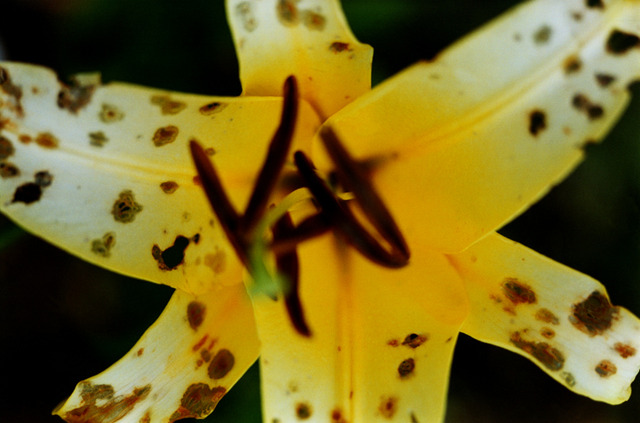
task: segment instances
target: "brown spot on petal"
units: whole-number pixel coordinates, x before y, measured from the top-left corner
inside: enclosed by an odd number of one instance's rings
[[[312,406],[307,403],[302,402],[297,404],[296,405],[296,410],[295,408],[296,417],[300,420],[304,420],[309,419],[312,415]]]
[[[555,332],[553,329],[546,327],[544,327],[540,329],[540,335],[547,339],[551,339],[555,336]]]
[[[533,136],[537,136],[542,130],[546,129],[547,125],[546,119],[546,115],[543,111],[539,110],[533,110],[529,115],[529,131]]]
[[[108,139],[104,133],[105,132],[99,131],[95,131],[97,132],[91,132],[87,135],[89,135],[89,139],[90,145],[98,147],[101,147],[108,142]]]
[[[143,208],[143,206],[135,201],[134,193],[130,190],[124,190],[119,195],[118,199],[114,202],[111,213],[117,222],[128,223],[134,221],[137,214],[141,212]]]
[[[171,99],[169,95],[155,95],[151,97],[151,102],[152,104],[160,106],[162,115],[173,115],[177,114],[186,108],[186,104],[182,102],[176,101]]]
[[[575,377],[574,377],[572,373],[568,372],[563,372],[562,371],[561,376],[565,382],[569,387],[574,387],[576,383]]]
[[[187,315],[189,324],[192,329],[197,330],[199,326],[203,323],[205,317],[206,307],[203,303],[197,301],[193,301],[188,304],[187,311]]]
[[[397,371],[398,371],[399,376],[402,378],[406,378],[410,376],[413,372],[415,368],[415,361],[412,357],[402,361],[398,367]]]
[[[601,73],[597,73],[595,76],[597,82],[601,87],[605,88],[612,84],[615,80],[616,78],[612,75]]]
[[[402,345],[407,346],[414,349],[425,343],[428,339],[428,335],[424,334],[420,334],[420,335],[413,333],[406,336],[402,343]]]
[[[593,8],[604,9],[604,4],[602,0],[585,0],[586,6],[589,8]]]
[[[559,325],[559,319],[554,313],[549,310],[545,308],[540,308],[536,313],[535,317],[537,320],[555,325]]]
[[[331,423],[347,423],[347,421],[343,415],[341,409],[337,408],[331,411]]]
[[[42,188],[45,188],[51,185],[53,181],[53,175],[51,174],[47,171],[39,171],[34,174],[34,182]]]
[[[564,71],[566,75],[572,74],[577,72],[581,69],[582,65],[582,63],[578,56],[574,56],[573,55],[565,59],[563,66]]]
[[[349,43],[343,42],[334,42],[330,45],[329,50],[335,53],[340,53],[346,50],[350,50],[349,47]]]
[[[578,93],[573,97],[572,102],[573,107],[578,110],[586,114],[589,120],[594,120],[600,118],[604,115],[604,109],[599,105],[591,102],[587,96],[583,94]]]
[[[391,420],[397,411],[398,405],[398,398],[394,397],[384,397],[378,407],[378,410],[383,417]]]
[[[69,423],[112,423],[123,419],[135,406],[140,401],[145,399],[149,394],[151,390],[151,385],[145,385],[144,387],[134,388],[132,392],[128,395],[115,396],[114,388],[110,385],[94,385],[90,382],[80,382],[81,395],[82,401],[81,406],[70,411],[64,415],[64,419]]]
[[[19,168],[12,163],[8,162],[0,162],[0,177],[5,178],[9,178],[19,176],[20,172]]]
[[[15,150],[10,140],[2,136],[0,136],[0,160],[3,160],[9,157],[14,154]]]
[[[57,148],[59,144],[59,140],[55,136],[48,132],[40,133],[36,136],[35,140],[36,144],[44,148],[48,148],[50,149]]]
[[[189,239],[181,235],[176,237],[173,245],[164,250],[163,250],[156,244],[153,245],[152,250],[152,256],[158,262],[158,267],[162,270],[173,270],[183,263],[184,259],[184,253],[190,241]]]
[[[288,25],[292,25],[297,23],[299,18],[298,13],[296,2],[300,0],[278,0],[276,7],[277,16],[281,23]]]
[[[21,202],[27,204],[31,204],[40,200],[42,194],[42,190],[41,186],[35,183],[25,183],[17,187],[15,191],[13,196],[12,203]]]
[[[233,367],[235,363],[235,359],[233,354],[227,349],[221,349],[214,357],[209,365],[208,370],[208,374],[210,378],[215,379],[220,379],[226,376]]]
[[[534,357],[546,367],[550,370],[555,371],[559,370],[563,367],[565,359],[562,353],[558,350],[545,342],[526,341],[521,337],[520,332],[515,332],[511,335],[510,340],[516,347],[521,349]]]
[[[179,187],[179,185],[174,181],[165,181],[160,184],[160,187],[164,193],[169,194],[171,194],[175,192]]]
[[[243,1],[236,6],[235,11],[236,15],[238,15],[243,27],[247,32],[251,32],[257,28],[258,23],[254,15],[251,3],[248,1]]]
[[[607,360],[602,360],[596,367],[595,369],[596,373],[602,377],[608,377],[616,373],[617,372],[617,368],[611,361]]]
[[[111,250],[115,244],[115,232],[107,232],[100,238],[92,240],[91,249],[93,253],[106,258],[110,257]]]
[[[316,12],[309,10],[304,10],[301,14],[303,24],[309,29],[314,30],[321,31],[325,28],[326,24],[326,18],[322,15]]]
[[[57,102],[58,108],[66,109],[75,114],[84,107],[89,104],[97,86],[100,84],[100,78],[99,74],[86,74],[84,75],[77,75],[70,78],[70,85],[62,85],[62,87],[58,94]]]
[[[625,344],[619,342],[614,345],[614,348],[622,358],[626,358],[631,357],[635,355],[637,351],[636,348],[632,347],[631,345]]]
[[[606,48],[608,52],[615,55],[619,55],[624,54],[631,50],[632,48],[636,48],[640,47],[640,39],[637,35],[625,32],[616,29],[611,32],[608,38],[606,44]]]
[[[186,418],[203,418],[210,414],[215,408],[220,400],[226,393],[226,389],[222,387],[218,387],[210,388],[206,383],[197,383],[189,386],[183,395],[180,406],[171,416],[169,420],[172,423],[178,420]]]
[[[99,118],[102,122],[107,123],[112,123],[120,121],[124,118],[124,113],[117,108],[116,106],[109,104],[104,103],[99,113]]]
[[[218,250],[213,254],[206,254],[204,258],[204,265],[212,269],[215,274],[219,274],[225,271],[226,265],[226,254],[222,251]]]
[[[514,278],[506,278],[502,285],[504,295],[515,305],[522,304],[533,304],[537,302],[535,293],[528,285],[521,283],[518,279]]]
[[[550,41],[552,34],[552,29],[551,27],[547,25],[542,25],[533,35],[533,37],[534,43],[540,45],[548,43]]]
[[[613,321],[618,315],[619,311],[618,307],[612,306],[607,297],[598,291],[593,291],[588,298],[581,302],[573,305],[573,314],[569,318],[570,322],[578,329],[592,336],[600,335],[611,327]]]
[[[18,116],[22,117],[24,114],[21,102],[22,97],[23,93],[21,87],[14,84],[7,69],[0,66],[0,88],[4,93],[13,98],[13,103],[11,106]]]
[[[169,126],[159,128],[156,130],[152,138],[154,144],[158,147],[174,142],[178,136],[179,130],[176,126],[172,125],[167,125]]]

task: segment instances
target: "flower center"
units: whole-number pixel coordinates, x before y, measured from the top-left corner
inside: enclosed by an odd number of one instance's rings
[[[261,257],[268,250],[274,254],[277,273],[287,282],[279,287],[284,295],[286,307],[294,328],[303,336],[310,336],[311,332],[306,322],[298,293],[299,265],[296,247],[302,242],[332,230],[363,255],[379,265],[398,269],[408,264],[410,252],[403,236],[387,208],[371,184],[364,166],[352,158],[331,128],[325,127],[320,132],[321,138],[335,166],[335,176],[340,187],[351,194],[352,200],[342,199],[318,173],[309,157],[301,151],[294,152],[294,161],[303,185],[308,189],[318,208],[317,212],[295,226],[287,208],[278,210],[274,223],[269,225],[272,237],[271,243],[265,246],[263,239],[264,221],[273,222],[273,216],[268,217],[268,203],[282,172],[292,141],[298,111],[299,97],[296,79],[291,75],[284,83],[283,105],[281,121],[271,141],[266,158],[257,179],[244,214],[238,214],[225,192],[215,169],[202,147],[195,140],[190,143],[191,152],[205,192],[218,219],[237,255],[253,277],[266,273]],[[368,221],[368,225],[363,225],[354,209]]]

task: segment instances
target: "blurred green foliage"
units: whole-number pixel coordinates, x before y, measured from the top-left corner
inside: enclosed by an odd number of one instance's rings
[[[26,233],[0,217],[0,333],[2,337],[0,397],[0,422],[59,422],[48,413],[72,390],[76,382],[104,369],[123,355],[160,313],[172,292],[168,288],[125,278],[80,261]],[[3,0],[0,34],[10,59],[46,65],[57,70],[63,79],[76,72],[101,70],[104,81],[119,80],[180,91],[225,95],[240,94],[236,61],[221,0],[58,0]],[[566,181],[500,232],[605,283],[614,302],[640,315],[640,88],[634,87],[635,98],[624,118],[603,144],[589,147],[587,160]],[[640,416],[640,392],[622,406],[613,407],[582,398],[564,389],[523,358],[462,336],[455,354],[447,422],[633,422]],[[375,47],[373,82],[378,82],[418,60],[429,59],[453,41],[518,2],[514,1],[344,0],[344,8],[355,35]],[[260,422],[258,371],[255,365],[206,422]]]

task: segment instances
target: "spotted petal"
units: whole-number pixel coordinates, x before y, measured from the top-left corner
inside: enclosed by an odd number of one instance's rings
[[[0,70],[0,209],[22,226],[86,260],[132,276],[166,284],[196,293],[210,289],[214,282],[240,283],[239,264],[201,191],[187,146],[189,139],[196,139],[209,149],[236,205],[243,206],[270,139],[280,119],[281,100],[276,98],[223,98],[181,94],[121,84],[98,85],[83,75],[72,88],[61,85],[51,71],[36,66],[2,63]],[[318,124],[315,114],[303,101],[295,141],[302,149]]]
[[[280,95],[282,82],[288,75],[295,75],[299,82],[302,97],[311,103],[321,116],[326,118],[365,92],[369,90],[372,53],[371,47],[358,42],[351,32],[345,19],[338,0],[265,0],[261,1],[227,0],[227,13],[240,63],[240,75],[245,95]]]
[[[335,240],[329,236],[300,246],[301,299],[312,334],[308,339],[293,330],[282,301],[254,300],[260,337],[264,344],[261,357],[263,405],[265,421],[295,421],[310,417],[315,421],[348,422],[418,421],[425,422],[440,421],[444,414],[450,365],[458,331],[467,311],[466,298],[458,277],[443,256],[414,248],[414,259],[410,266],[400,270],[382,269],[352,252],[335,250]]]
[[[409,238],[417,236],[437,250],[448,252],[459,251],[507,221],[545,193],[549,187],[564,177],[582,158],[584,144],[600,140],[621,114],[629,100],[628,84],[640,77],[640,2],[627,0],[589,2],[582,0],[539,0],[523,4],[455,45],[431,62],[418,64],[384,83],[334,116],[329,122],[355,155],[373,165],[375,182]]]
[[[143,422],[147,423],[168,422],[190,417],[202,418],[211,413],[221,398],[235,383],[259,356],[259,345],[250,301],[241,283],[199,296],[190,295],[179,290],[175,292],[164,312],[132,349],[129,353],[105,372],[79,383],[71,396],[53,412],[69,422]]]
[[[600,401],[616,404],[628,400],[630,393],[630,385],[640,368],[640,320],[624,308],[611,305],[604,287],[596,281],[513,242],[494,234],[473,246],[463,253],[450,256],[451,261],[464,279],[471,302],[471,314],[461,330],[480,340],[500,346],[530,358],[541,368],[555,379],[574,391]]]

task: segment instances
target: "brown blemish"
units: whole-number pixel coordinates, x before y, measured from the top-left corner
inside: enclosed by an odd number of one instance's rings
[[[305,10],[301,12],[302,22],[308,29],[313,30],[321,31],[325,28],[326,24],[326,18],[322,15],[318,13],[311,10]]]
[[[328,49],[334,53],[340,53],[346,50],[350,51],[349,44],[350,43],[342,42],[333,42]]]
[[[522,304],[533,304],[537,301],[535,293],[528,285],[521,283],[518,279],[514,278],[506,278],[502,285],[503,292],[506,297],[515,305]]]
[[[574,387],[576,383],[575,377],[574,377],[572,373],[568,372],[563,372],[562,371],[561,376],[565,382],[569,387]]]
[[[26,144],[30,143],[32,141],[32,137],[26,134],[20,134],[18,137],[18,139],[21,143]]]
[[[585,2],[587,7],[589,8],[593,8],[604,9],[604,4],[602,0],[586,0]]]
[[[559,325],[559,319],[554,313],[549,310],[545,308],[540,308],[536,313],[535,317],[537,320],[555,325]]]
[[[106,258],[110,257],[111,250],[115,244],[115,232],[107,232],[100,238],[92,240],[91,247],[92,252],[102,257]]]
[[[189,386],[183,395],[180,406],[171,416],[169,420],[172,423],[178,420],[186,418],[203,418],[210,414],[215,408],[220,400],[226,393],[225,387],[218,387],[210,388],[206,383],[197,383]]]
[[[51,174],[47,171],[39,171],[34,174],[34,182],[42,188],[44,188],[48,187],[52,184],[53,180],[53,175]]]
[[[579,111],[584,112],[587,116],[589,120],[594,120],[600,118],[604,115],[604,109],[599,105],[591,102],[586,95],[579,93],[573,97],[572,102],[573,107]]]
[[[603,360],[596,366],[595,370],[598,375],[602,377],[608,377],[616,373],[617,372],[617,368],[611,361],[607,360]]]
[[[99,74],[92,74],[90,75],[77,75],[70,78],[70,85],[62,84],[62,87],[58,94],[57,103],[59,108],[66,109],[75,114],[84,107],[89,104],[97,86],[100,84],[100,79]]]
[[[293,25],[297,23],[299,18],[298,13],[296,2],[300,0],[279,0],[276,6],[276,11],[278,18],[280,22],[286,25]]]
[[[0,177],[4,178],[8,178],[15,177],[20,175],[20,172],[19,168],[12,163],[8,162],[0,162]]]
[[[179,185],[174,181],[165,181],[160,184],[160,187],[164,193],[169,194],[171,194],[175,192],[179,187]]]
[[[606,43],[606,48],[609,53],[617,55],[625,54],[633,48],[637,48],[640,47],[640,39],[637,35],[621,31],[621,30],[614,29],[609,36]]]
[[[520,332],[514,332],[510,338],[511,343],[534,357],[548,369],[554,371],[560,370],[563,367],[565,359],[562,353],[558,350],[545,342],[526,341],[521,337]]]
[[[169,95],[153,95],[151,98],[151,102],[152,104],[160,106],[162,115],[175,115],[177,114],[186,108],[186,104],[182,102],[176,101],[171,99]]]
[[[529,132],[534,136],[536,136],[547,127],[546,116],[545,112],[537,109],[530,112],[529,117]]]
[[[2,160],[6,159],[12,155],[14,154],[15,150],[10,140],[2,136],[0,136],[0,160]]]
[[[339,408],[335,408],[331,413],[331,423],[347,423],[347,422],[340,409]]]
[[[398,371],[399,376],[404,379],[412,375],[414,370],[415,370],[415,361],[412,357],[402,361],[398,367],[397,371]]]
[[[573,55],[565,59],[563,67],[565,74],[569,75],[577,72],[581,69],[582,65],[582,63],[578,56],[574,56]]]
[[[120,121],[124,118],[124,113],[117,108],[116,106],[109,104],[104,103],[99,113],[99,118],[102,122],[107,123],[112,123]]]
[[[187,316],[190,327],[194,330],[197,330],[199,326],[203,323],[205,316],[206,310],[206,306],[202,303],[197,301],[193,301],[188,304],[187,311]]]
[[[218,250],[213,254],[206,254],[204,257],[204,265],[212,269],[215,274],[219,274],[223,273],[226,267],[226,254],[222,251]]]
[[[108,142],[108,139],[104,133],[105,132],[99,131],[95,131],[97,132],[91,132],[87,135],[89,135],[89,141],[90,145],[98,147],[103,147],[106,142]]]
[[[138,357],[141,357],[144,353],[144,348],[140,348],[136,353],[137,358]]]
[[[134,193],[130,190],[123,190],[119,195],[118,199],[114,203],[111,212],[117,222],[126,223],[133,222],[137,214],[141,212],[143,208],[143,206],[135,201]]]
[[[207,363],[211,360],[212,356],[210,351],[207,349],[201,349],[200,352],[201,358],[203,362],[207,362]]]
[[[398,398],[394,397],[387,397],[383,398],[379,406],[378,405],[378,410],[383,417],[391,420],[397,411],[398,405]]]
[[[112,385],[94,385],[90,382],[84,381],[79,384],[81,391],[82,405],[68,412],[64,416],[64,420],[70,423],[112,423],[120,420],[126,416],[135,406],[139,402],[145,399],[149,394],[151,390],[151,385],[145,385],[144,387],[134,388],[131,394],[126,396],[122,395],[116,397]],[[100,402],[100,406],[96,405]]]
[[[251,3],[248,1],[243,1],[236,6],[235,12],[239,17],[242,23],[242,25],[247,32],[251,32],[255,30],[258,24],[253,12]]]
[[[614,346],[614,348],[622,358],[626,359],[626,358],[634,356],[636,354],[637,350],[632,346],[618,342]]]
[[[215,379],[220,379],[226,376],[232,369],[234,367],[235,361],[234,355],[227,349],[222,349],[216,353],[216,354],[209,365],[208,370],[208,374],[210,378]]]
[[[179,130],[176,126],[172,125],[167,125],[169,126],[159,128],[156,130],[152,138],[154,145],[158,147],[174,142],[178,136]]]
[[[5,92],[8,96],[13,97],[14,101],[13,107],[18,116],[22,117],[24,114],[21,102],[22,97],[23,93],[21,87],[14,84],[11,79],[10,75],[6,68],[0,67],[0,89]]]
[[[540,45],[545,44],[550,41],[552,34],[552,29],[551,27],[547,25],[542,25],[533,35],[533,39],[535,43],[536,44]]]
[[[305,420],[310,418],[312,414],[312,408],[308,403],[304,403],[303,402],[296,404],[295,413],[296,413],[296,417],[300,420]]]
[[[593,291],[588,298],[581,302],[573,305],[573,314],[569,318],[570,322],[579,330],[591,336],[600,335],[611,327],[613,320],[617,318],[619,311],[618,307],[613,307],[607,297],[598,291]]]
[[[194,352],[200,349],[205,343],[208,338],[208,334],[205,334],[192,348],[192,349]]]
[[[544,327],[540,329],[540,335],[547,339],[551,339],[555,336],[555,332],[553,329],[546,327]]]
[[[38,185],[34,183],[24,183],[16,188],[13,196],[12,203],[21,202],[27,204],[31,204],[38,201],[41,197],[42,193],[42,188]]]
[[[615,80],[616,79],[614,76],[607,74],[601,73],[597,73],[595,76],[597,82],[601,87],[605,88],[612,84]]]
[[[152,256],[158,262],[158,267],[162,270],[173,270],[183,263],[184,259],[184,253],[190,241],[189,239],[181,235],[176,237],[173,245],[164,250],[163,250],[156,244],[153,245],[152,250]]]
[[[424,334],[417,334],[413,333],[406,336],[402,343],[402,345],[407,346],[413,349],[414,349],[420,346],[425,343],[428,339],[428,335]]]
[[[35,141],[40,147],[52,149],[57,148],[59,144],[59,140],[55,136],[48,132],[40,133],[36,136]]]
[[[416,416],[412,411],[410,414],[410,419],[411,423],[419,423],[419,422]]]

